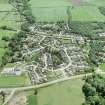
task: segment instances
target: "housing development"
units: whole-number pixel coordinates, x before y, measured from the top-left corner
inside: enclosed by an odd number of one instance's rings
[[[0,105],[105,105],[105,0],[0,0]]]

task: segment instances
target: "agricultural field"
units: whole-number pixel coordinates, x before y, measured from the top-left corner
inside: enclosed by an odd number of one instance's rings
[[[105,6],[105,1],[103,0],[82,0],[84,1],[88,1],[86,2],[92,4],[90,5],[99,6]]]
[[[82,74],[87,75],[92,75],[87,73],[91,73],[98,64],[102,63],[100,58],[105,58],[104,56],[102,57],[101,55],[105,55],[102,49],[105,45],[104,41],[105,33],[105,0],[22,0],[10,1],[10,5],[7,0],[0,0],[0,65],[4,68],[4,72],[1,72],[0,79],[0,88],[12,88],[15,90],[14,94],[10,98],[14,100],[8,100],[8,102],[13,103],[9,105],[81,105],[86,99],[82,91],[82,89],[84,82]],[[18,98],[17,94],[16,94],[18,90],[22,90],[19,92],[24,92],[23,95],[25,97]],[[99,66],[105,72],[105,63]],[[5,52],[9,50],[9,51],[6,56]],[[21,76],[17,76],[21,73],[18,72],[22,72]],[[8,68],[12,69],[9,72]],[[14,4],[16,8],[12,7]],[[15,38],[11,40],[12,36]],[[82,78],[76,78],[80,76]],[[17,35],[17,37],[13,36]],[[94,64],[94,68],[92,67]],[[7,38],[7,40],[4,39]]]
[[[105,21],[105,16],[101,14],[98,8],[94,6],[81,6],[79,7],[74,7],[71,12],[72,14],[72,20],[75,21],[96,21],[101,22]]]
[[[31,0],[32,9],[34,16],[35,14],[36,19],[38,19],[38,21],[51,21],[62,20],[67,19],[67,15],[65,9],[66,11],[67,6],[71,5],[67,2],[69,1],[63,0],[52,0],[54,1],[48,0],[43,0],[45,1],[41,0],[36,1],[38,0]]]
[[[27,76],[24,75],[20,76],[6,76],[2,75],[1,77],[0,75],[0,85],[1,89],[3,87],[14,87],[25,86],[29,85],[29,78],[28,80]]]
[[[5,45],[8,44],[6,42],[2,40],[2,37],[7,36],[11,38],[17,31],[18,30],[20,29],[21,22],[20,21],[20,17],[10,4],[9,5],[7,1],[9,0],[0,0],[0,27],[7,27],[13,30],[6,30],[0,29],[0,61],[1,63],[1,59],[7,49],[5,49]]]
[[[8,3],[8,0],[0,0],[0,3],[4,4],[2,3]]]
[[[26,98],[28,98],[27,103],[28,101],[28,105],[37,105],[37,96],[33,95],[31,95]]]
[[[98,8],[100,6],[104,6],[105,2],[104,0],[76,0],[52,0],[54,1],[48,0],[37,0],[39,1],[35,0],[31,0],[32,9],[33,13],[36,18],[37,21],[54,21],[52,22],[59,21],[63,21],[61,20],[67,21],[68,17],[67,13],[68,9],[69,6],[69,15],[71,16],[71,20],[74,21],[105,21],[105,16],[103,16],[100,12]]]
[[[56,84],[43,88],[39,89],[37,95],[32,95],[32,93],[31,91],[31,96],[30,94],[27,98],[29,99],[27,101],[28,105],[35,105],[36,102],[36,105],[80,105],[84,102],[84,98],[82,92],[82,88],[81,90],[83,83],[84,82],[80,79],[73,79],[75,80],[71,80]]]

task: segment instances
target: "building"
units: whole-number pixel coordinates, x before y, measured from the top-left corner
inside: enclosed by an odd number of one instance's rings
[[[10,75],[14,75],[18,76],[22,75],[23,72],[21,68],[16,68],[18,67],[14,68],[4,68],[4,69],[1,73],[1,74]]]

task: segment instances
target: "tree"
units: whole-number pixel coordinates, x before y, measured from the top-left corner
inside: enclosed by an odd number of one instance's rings
[[[87,99],[87,103],[89,103],[89,105],[101,105],[101,102],[99,96],[89,96]]]
[[[85,80],[85,84],[83,85],[82,90],[85,96],[85,103],[82,104],[85,105],[105,105],[105,78],[102,76],[98,74],[96,74],[94,73],[93,75],[89,76],[87,76]]]
[[[25,24],[24,22],[21,26],[21,30],[24,31],[29,32],[30,31],[29,28],[30,25],[27,21]]]
[[[7,36],[3,36],[2,39],[3,40],[5,41],[9,41],[11,39]]]
[[[2,96],[3,102],[4,104],[5,100],[5,95],[6,95],[3,90],[2,92],[1,90],[0,95]]]
[[[34,95],[37,95],[38,93],[38,92],[35,88]]]
[[[68,25],[70,29],[71,20],[72,21],[71,8],[72,7],[68,6],[66,12],[67,12],[68,20]]]
[[[85,83],[82,89],[83,93],[84,91],[85,97],[94,96],[96,93],[96,89],[89,84],[87,83]]]

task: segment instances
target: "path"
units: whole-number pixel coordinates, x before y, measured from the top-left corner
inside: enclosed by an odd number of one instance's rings
[[[8,99],[8,100],[5,101],[3,105],[5,105],[10,101],[14,94],[14,93],[18,91],[19,92],[20,91],[24,91],[33,89],[37,88],[35,89],[40,88],[52,85],[56,83],[64,82],[65,81],[73,79],[82,78],[82,77],[92,75],[92,73],[87,73],[89,74],[83,74],[70,77],[66,78],[64,78],[56,80],[49,82],[38,85],[30,86],[25,87],[13,88],[2,88],[0,89],[5,91],[6,90],[11,90],[12,92]],[[98,74],[105,74],[105,72],[98,72]]]

